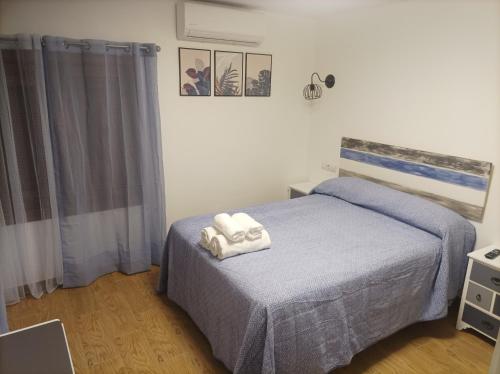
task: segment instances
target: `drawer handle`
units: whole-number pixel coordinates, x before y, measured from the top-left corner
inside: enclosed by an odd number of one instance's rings
[[[494,326],[493,324],[487,321],[483,320],[482,319],[481,323],[485,328],[489,330],[493,330]]]
[[[480,296],[482,295],[478,294],[476,296],[476,300],[479,302],[481,302],[482,297]]]
[[[496,286],[500,286],[500,278],[496,277],[492,277],[491,280],[492,283]]]

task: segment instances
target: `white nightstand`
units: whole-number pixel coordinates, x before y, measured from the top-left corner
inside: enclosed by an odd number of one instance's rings
[[[325,181],[337,177],[332,175],[332,176],[321,179],[316,179],[308,181],[292,184],[288,186],[288,197],[291,199],[305,196],[309,195],[316,186]]]
[[[500,337],[500,256],[492,260],[487,259],[484,255],[494,249],[500,247],[495,245],[491,245],[472,252],[468,254],[469,259],[456,328],[460,330],[467,328],[471,328],[496,342]],[[500,350],[497,344],[492,360],[490,370],[490,374],[498,374],[500,371]]]
[[[289,185],[288,190],[288,194],[290,199],[301,197],[308,195],[321,181],[315,181],[317,182],[309,181],[307,182],[303,182]]]
[[[500,326],[500,256],[492,260],[487,259],[484,255],[493,249],[500,247],[492,245],[467,254],[469,258],[468,265],[457,323],[457,329],[472,328],[496,342]]]

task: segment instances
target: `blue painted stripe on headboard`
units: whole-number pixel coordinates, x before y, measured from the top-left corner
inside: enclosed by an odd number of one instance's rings
[[[458,172],[410,162],[351,150],[345,148],[341,148],[341,157],[347,159],[385,168],[410,174],[430,178],[444,182],[467,187],[482,191],[486,191],[488,187],[488,179],[473,175]]]

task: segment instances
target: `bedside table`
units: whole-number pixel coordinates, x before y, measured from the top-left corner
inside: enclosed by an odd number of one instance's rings
[[[491,339],[496,341],[499,333],[500,323],[500,256],[492,260],[487,259],[484,255],[499,246],[491,245],[468,254],[469,259],[456,328],[459,330],[466,328],[471,328]]]
[[[305,196],[310,194],[310,193],[320,182],[315,182],[309,181],[307,182],[303,182],[289,185],[288,190],[288,194],[290,199],[301,197]]]

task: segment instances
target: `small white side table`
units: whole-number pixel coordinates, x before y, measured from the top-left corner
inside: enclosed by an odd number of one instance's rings
[[[488,259],[484,255],[494,249],[500,247],[496,245],[492,245],[476,250],[468,254],[468,266],[462,295],[460,308],[456,326],[459,330],[467,328],[471,328],[491,339],[497,342],[492,358],[489,371],[489,374],[500,374],[500,260],[500,256],[494,259]]]
[[[290,199],[301,197],[308,195],[321,181],[306,181],[308,182],[303,182],[289,185],[288,190],[288,195]]]
[[[468,254],[468,266],[462,294],[461,301],[457,323],[457,329],[471,328],[493,340],[496,341],[500,327],[500,256],[491,260],[485,257],[485,254],[496,248],[500,248],[494,244],[486,247],[476,250]]]
[[[316,186],[325,181],[330,179],[337,178],[336,174],[328,177],[324,177],[321,179],[314,179],[289,185],[288,188],[288,195],[289,199],[301,197],[309,195]]]

